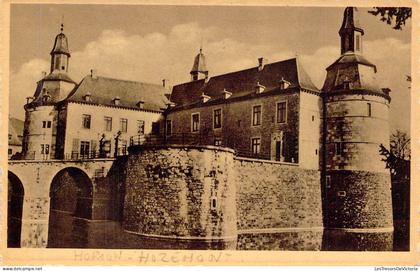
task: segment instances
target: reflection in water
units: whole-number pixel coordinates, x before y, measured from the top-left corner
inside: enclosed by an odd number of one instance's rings
[[[125,232],[122,228],[120,223],[116,221],[93,221],[72,217],[69,213],[53,211],[51,212],[49,234],[48,247],[75,248],[110,248],[165,249],[209,249],[252,250],[307,250],[311,251],[322,250],[353,250],[357,251],[370,250],[403,250],[403,248],[393,246],[393,233],[347,233],[332,231],[308,231],[273,233],[247,234],[240,234],[237,241],[227,242],[220,242],[188,241],[168,239],[162,240],[163,239],[145,237]]]

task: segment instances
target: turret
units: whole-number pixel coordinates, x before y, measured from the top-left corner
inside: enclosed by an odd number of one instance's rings
[[[61,30],[55,39],[53,48],[50,53],[51,57],[51,67],[49,75],[43,74],[41,80],[37,82],[37,86],[34,95],[28,98],[25,107],[25,122],[24,135],[22,144],[23,150],[23,157],[26,159],[49,159],[55,157],[56,135],[57,131],[58,119],[57,103],[66,99],[77,84],[67,74],[70,55],[67,38],[63,32],[63,24],[61,24]]]
[[[190,73],[191,75],[191,81],[193,81],[203,79],[207,79],[208,77],[208,71],[206,65],[205,57],[203,53],[202,52],[202,48],[200,48],[200,50],[198,54],[196,55],[192,69]]]
[[[367,60],[362,54],[361,37],[364,33],[355,16],[358,11],[354,8],[349,7],[345,9],[343,23],[339,32],[341,39],[341,56],[327,68],[327,76],[322,90],[323,102],[323,128],[322,181],[324,216],[324,225],[328,229],[365,232],[363,231],[390,233],[384,237],[392,240],[393,223],[392,218],[391,185],[390,174],[379,153],[380,145],[389,146],[389,123],[388,119],[390,99],[389,92],[379,87],[375,77],[377,71],[376,66]]]
[[[344,12],[343,20],[342,25],[339,31],[339,34],[341,38],[341,54],[351,51],[357,53],[362,53],[362,37],[364,33],[363,29],[359,26],[358,13],[357,8],[351,7],[347,7]]]
[[[68,72],[68,62],[71,55],[70,54],[68,46],[68,42],[67,38],[63,32],[64,28],[64,24],[61,24],[60,33],[56,36],[54,45],[52,51],[50,52],[51,58],[51,66],[50,70],[51,74],[54,70],[57,70],[61,72]]]

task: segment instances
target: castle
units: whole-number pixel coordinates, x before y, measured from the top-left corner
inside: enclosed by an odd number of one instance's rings
[[[38,82],[34,96],[27,100],[22,154],[24,159],[89,159],[126,156],[124,175],[123,226],[127,231],[148,236],[211,240],[229,240],[237,238],[238,232],[251,234],[280,231],[286,229],[325,229],[364,232],[384,232],[388,239],[393,230],[390,174],[379,154],[379,145],[389,146],[389,130],[388,117],[390,100],[389,89],[380,88],[375,81],[376,67],[363,56],[363,30],[357,19],[357,9],[347,7],[339,33],[341,41],[341,55],[328,67],[324,85],[321,90],[314,85],[298,57],[268,64],[264,58],[258,59],[258,67],[210,77],[202,49],[196,57],[191,72],[191,81],[174,86],[171,93],[165,86],[100,77],[93,71],[78,84],[67,75],[70,55],[67,38],[62,31],[57,35],[51,54],[51,71]]]

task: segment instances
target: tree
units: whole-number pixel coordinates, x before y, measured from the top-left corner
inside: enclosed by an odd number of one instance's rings
[[[390,149],[393,154],[398,158],[405,160],[410,160],[411,153],[410,144],[410,139],[407,133],[403,132],[399,130],[395,130],[397,131],[391,135],[390,145]]]
[[[381,18],[380,20],[385,22],[390,25],[394,25],[394,18],[395,20],[395,25],[392,27],[397,30],[401,30],[403,25],[404,27],[406,22],[412,15],[412,9],[408,7],[400,7],[396,8],[390,7],[374,7],[373,10],[367,11],[371,14],[375,16],[380,16]]]
[[[379,152],[384,158],[381,160],[386,162],[386,167],[390,169],[392,179],[402,180],[405,179],[409,179],[410,173],[410,162],[411,156],[410,143],[410,139],[408,135],[404,132],[398,130],[391,135],[390,142],[390,149],[388,150],[385,146],[381,144]]]

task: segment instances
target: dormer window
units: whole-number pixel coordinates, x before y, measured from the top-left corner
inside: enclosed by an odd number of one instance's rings
[[[84,100],[88,102],[89,102],[93,101],[91,99],[91,94],[92,93],[88,92],[84,95]]]
[[[206,103],[207,101],[211,99],[211,97],[203,93],[202,93],[201,97],[201,101],[202,103]]]
[[[113,101],[114,103],[114,105],[120,105],[120,97],[116,96],[118,97],[115,97]]]
[[[283,77],[280,81],[279,85],[280,89],[287,89],[291,84],[291,83],[285,80],[284,79]]]
[[[145,101],[141,100],[136,103],[138,104],[136,104],[139,109],[143,109],[144,107],[144,102]]]
[[[43,95],[42,100],[43,102],[47,102],[50,101],[51,96],[47,93]]]
[[[232,96],[232,92],[230,92],[225,89],[223,91],[223,98],[226,99],[230,98]]]
[[[31,103],[34,99],[34,97],[30,96],[26,98],[27,102],[26,101],[27,104]]]
[[[256,94],[259,94],[264,92],[265,90],[265,86],[261,85],[258,81],[256,87],[255,85]]]

